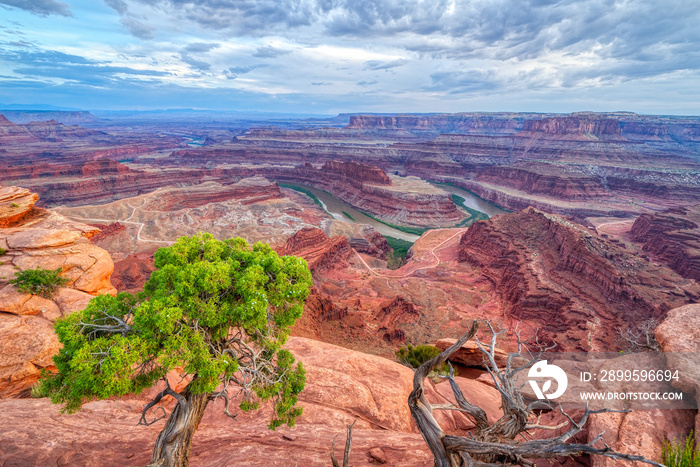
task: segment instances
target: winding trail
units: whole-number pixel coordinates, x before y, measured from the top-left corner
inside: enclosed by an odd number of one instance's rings
[[[464,233],[468,228],[464,228],[456,232],[456,233],[429,250],[435,260],[435,264],[415,268],[410,271],[403,274],[391,274],[383,272],[378,272],[367,264],[360,254],[356,250],[355,253],[362,263],[368,270],[369,272],[378,277],[389,278],[404,278],[413,275],[418,271],[436,268],[441,263],[439,258],[435,253],[436,250],[455,237]],[[447,229],[435,229],[429,231],[427,235],[433,232],[439,232]]]
[[[112,223],[117,222],[139,226],[137,233],[136,239],[141,242],[148,243],[166,244],[170,245],[174,243],[174,241],[166,241],[145,239],[140,236],[145,223],[139,222],[129,221],[134,216],[136,209],[143,207],[147,201],[144,199],[141,206],[132,206],[127,202],[128,207],[132,208],[131,214],[124,220],[116,219],[118,220],[110,219],[88,218],[68,214],[66,217],[82,221],[86,221],[104,223]],[[64,207],[62,206],[53,210],[57,212],[62,211]]]

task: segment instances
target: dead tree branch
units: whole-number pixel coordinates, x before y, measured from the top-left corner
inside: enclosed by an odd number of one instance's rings
[[[600,441],[600,435],[588,444],[569,443],[571,439],[582,431],[591,414],[609,412],[613,410],[591,410],[587,407],[578,421],[559,408],[566,421],[555,426],[541,425],[534,411],[543,408],[552,409],[551,405],[538,401],[526,404],[515,382],[515,374],[533,365],[549,347],[540,345],[536,339],[522,340],[516,327],[517,351],[507,357],[505,369],[500,369],[496,359],[496,344],[498,336],[504,334],[505,330],[495,330],[490,322],[485,321],[492,336],[488,344],[475,340],[487,363],[487,368],[501,396],[503,415],[500,419],[490,424],[483,409],[468,401],[454,380],[454,372],[450,364],[450,375],[446,377],[449,381],[459,407],[440,405],[433,406],[425,399],[423,382],[430,372],[443,363],[467,341],[476,335],[478,322],[474,321],[470,330],[454,344],[436,357],[424,363],[415,371],[412,391],[408,399],[409,408],[418,428],[433,454],[436,467],[456,467],[535,466],[535,460],[586,454],[602,455],[614,459],[642,462],[659,467],[664,466],[641,456],[619,453],[604,444],[602,448],[593,446]],[[469,438],[446,435],[433,416],[433,409],[449,409],[462,411],[472,419],[476,426]],[[553,438],[516,441],[516,437],[529,435],[528,430],[537,429],[559,430],[569,426],[568,430]],[[528,343],[538,349],[533,354],[528,347]]]
[[[352,430],[357,420],[356,420],[351,424],[347,426],[347,434],[345,447],[342,467],[349,467],[349,457],[351,449],[352,437]],[[335,442],[337,438],[337,434],[334,438],[331,449],[331,459],[333,467],[341,467],[336,458],[334,452]]]

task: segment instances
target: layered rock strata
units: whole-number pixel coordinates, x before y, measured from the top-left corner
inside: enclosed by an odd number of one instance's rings
[[[328,238],[322,230],[312,227],[305,227],[297,232],[288,239],[284,246],[278,252],[283,255],[291,255],[303,257],[307,261],[310,270],[314,273],[331,268],[339,268],[348,267],[346,262],[352,251],[345,237],[339,236]]]
[[[503,215],[473,224],[461,238],[458,259],[480,269],[481,274],[493,284],[504,303],[504,312],[513,319],[531,322],[542,330],[542,339],[557,343],[563,350],[607,350],[616,343],[618,329],[630,327],[649,318],[663,318],[672,307],[697,300],[700,296],[700,287],[693,281],[682,278],[668,268],[652,264],[618,242],[607,240],[584,228],[565,219],[531,209]]]
[[[700,206],[683,207],[652,214],[643,214],[636,219],[629,233],[632,240],[643,245],[643,250],[652,254],[655,259],[665,264],[682,276],[700,281]]]

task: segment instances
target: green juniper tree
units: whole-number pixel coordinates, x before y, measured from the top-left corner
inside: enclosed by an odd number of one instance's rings
[[[256,409],[262,401],[273,399],[274,413],[270,429],[285,423],[291,426],[302,410],[295,405],[305,382],[304,369],[289,352],[281,348],[288,336],[288,330],[300,316],[312,282],[305,260],[295,257],[279,256],[266,244],[257,243],[251,247],[240,237],[223,242],[201,233],[191,237],[182,237],[172,246],[158,250],[155,256],[156,269],[138,296],[123,293],[114,297],[105,295],[94,298],[85,309],[56,322],[56,331],[64,348],[53,358],[58,372],[43,379],[42,388],[54,403],[64,403],[67,413],[79,410],[84,400],[137,393],[163,379],[167,386],[144,408],[140,423],[149,425],[147,414],[166,394],[174,397],[177,402],[155,444],[151,466],[187,466],[193,435],[209,401],[223,399],[225,413],[230,416],[229,403],[235,401],[243,411]],[[189,378],[189,383],[179,394],[167,384],[166,374],[177,367]]]

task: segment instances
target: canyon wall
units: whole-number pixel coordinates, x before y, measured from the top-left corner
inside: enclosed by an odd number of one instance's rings
[[[643,250],[652,254],[655,259],[665,264],[682,276],[700,281],[700,206],[695,205],[685,208],[678,208],[652,214],[643,214],[637,218],[630,231],[631,240],[643,244]]]
[[[694,282],[680,277],[669,269],[649,262],[617,242],[606,240],[585,228],[562,218],[529,208],[523,211],[503,215],[473,224],[463,236],[460,243],[459,260],[480,268],[481,274],[492,283],[505,303],[505,312],[514,319],[533,322],[544,331],[543,339],[558,343],[564,350],[608,350],[616,344],[617,329],[630,327],[650,318],[662,318],[669,309],[700,298],[700,286]]]

